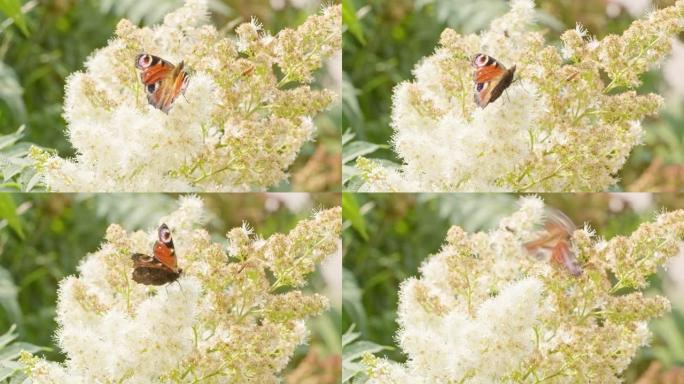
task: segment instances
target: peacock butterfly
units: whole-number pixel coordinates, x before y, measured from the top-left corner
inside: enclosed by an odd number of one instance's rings
[[[182,269],[178,268],[174,245],[169,228],[166,224],[162,224],[158,230],[158,239],[155,243],[153,249],[153,256],[137,253],[130,256],[134,263],[134,267],[132,279],[138,283],[148,285],[162,285],[176,281],[180,276]]]
[[[582,269],[578,262],[576,256],[572,250],[571,237],[576,228],[572,220],[559,210],[549,208],[547,211],[547,218],[545,224],[546,234],[535,240],[525,243],[524,246],[527,251],[535,255],[540,254],[547,257],[550,255],[550,259],[551,263],[565,269],[573,276],[577,277],[582,274]]]
[[[476,90],[474,97],[477,105],[483,108],[498,99],[502,92],[511,85],[516,68],[515,64],[508,70],[498,61],[492,57],[484,54],[478,53],[472,58],[472,64],[475,68],[474,79]]]
[[[141,80],[145,87],[148,101],[152,106],[161,110],[166,113],[171,109],[173,103],[180,94],[184,94],[189,82],[189,75],[184,69],[184,63],[182,62],[175,66],[169,62],[157,56],[144,53],[137,56],[135,60],[135,67],[141,70]]]

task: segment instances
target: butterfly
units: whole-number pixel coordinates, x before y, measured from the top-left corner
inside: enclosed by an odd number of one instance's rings
[[[175,66],[169,62],[157,56],[143,53],[137,56],[135,60],[135,67],[141,70],[141,80],[145,87],[148,101],[152,106],[161,110],[166,113],[170,110],[174,101],[180,94],[184,94],[189,82],[189,75],[184,69],[184,63],[182,62]]]
[[[508,70],[498,61],[492,57],[484,54],[478,53],[472,58],[472,64],[475,68],[474,79],[476,90],[474,97],[476,104],[482,108],[498,99],[502,92],[511,85],[516,68],[515,64]]]
[[[566,269],[572,276],[576,277],[582,274],[582,269],[578,262],[576,256],[572,250],[571,237],[576,228],[572,220],[559,210],[553,209],[547,209],[547,218],[545,224],[546,234],[535,240],[525,243],[524,246],[528,252],[538,255],[550,255],[551,263]]]
[[[162,224],[158,230],[158,239],[155,243],[153,249],[153,256],[137,253],[130,256],[134,263],[134,268],[132,276],[133,280],[141,284],[150,285],[162,285],[176,281],[180,276],[182,269],[178,268],[174,245],[169,228],[166,224]]]

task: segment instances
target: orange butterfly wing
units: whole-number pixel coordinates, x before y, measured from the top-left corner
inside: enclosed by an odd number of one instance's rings
[[[158,230],[158,236],[159,238],[155,243],[153,248],[154,258],[160,262],[165,266],[174,272],[178,272],[177,261],[175,250],[169,228],[163,223]]]
[[[149,67],[141,73],[141,81],[146,85],[150,85],[162,80],[173,71],[174,67],[173,65],[167,62],[163,61],[163,62],[154,66]]]
[[[151,104],[165,112],[169,111],[172,104],[182,92],[183,94],[188,83],[188,74],[183,70],[184,64],[181,62],[178,66],[174,68],[172,72],[165,76],[162,80],[158,88],[151,94],[147,96]]]
[[[485,83],[498,80],[503,77],[506,72],[506,70],[494,65],[488,65],[490,66],[481,67],[476,70],[475,75],[475,83]]]
[[[177,260],[174,249],[169,247],[165,244],[159,241],[157,241],[154,246],[154,257],[165,266],[177,273]]]

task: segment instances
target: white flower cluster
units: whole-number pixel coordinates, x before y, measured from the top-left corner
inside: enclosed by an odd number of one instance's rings
[[[256,21],[238,26],[236,40],[225,38],[209,23],[206,0],[187,0],[185,6],[167,15],[162,25],[141,29],[124,19],[117,25],[116,36],[107,46],[94,52],[86,62],[84,71],[72,74],[67,80],[64,109],[68,138],[76,151],[75,159],[65,159],[34,148],[31,154],[49,189],[55,191],[239,191],[268,188],[287,178],[286,170],[295,159],[302,145],[314,136],[313,117],[332,101],[332,91],[310,89],[311,71],[321,67],[322,61],[338,51],[341,35],[336,7],[324,8],[321,15],[313,15],[297,30],[285,29],[275,36],[268,35]],[[155,55],[177,66],[182,60],[190,78],[185,94],[177,97],[167,114],[147,103],[145,87],[135,66],[136,56],[142,53]],[[278,79],[274,66],[280,66],[286,78]],[[295,78],[288,72],[300,71]]]
[[[542,284],[534,278],[527,278],[504,288],[501,294],[482,303],[472,316],[456,306],[440,316],[429,315],[423,311],[417,311],[421,306],[415,294],[426,289],[430,291],[429,285],[423,285],[417,280],[409,280],[403,284],[399,315],[401,330],[397,337],[403,350],[412,352],[408,366],[408,376],[414,378],[419,377],[424,383],[443,383],[450,382],[457,378],[468,378],[468,383],[486,384],[495,382],[502,377],[502,372],[509,372],[515,369],[529,356],[533,353],[535,347],[534,326],[538,321]],[[434,266],[426,265],[426,269]]]
[[[520,210],[501,221],[493,231],[469,234],[458,227],[452,227],[440,252],[428,258],[420,268],[421,277],[408,279],[400,286],[397,342],[409,358],[402,364],[367,355],[364,360],[369,369],[369,384],[462,383],[572,383],[585,382],[616,383],[636,353],[649,340],[648,320],[669,310],[669,302],[661,296],[645,296],[638,292],[627,294],[614,294],[622,288],[642,289],[644,278],[655,271],[656,266],[677,253],[679,241],[684,234],[684,210],[662,215],[653,223],[644,224],[629,237],[617,236],[609,241],[592,239],[592,234],[587,228],[572,233],[572,249],[585,271],[575,276],[558,263],[528,253],[524,244],[545,235],[546,229],[540,229],[547,212],[540,198],[521,198]],[[612,259],[615,255],[628,260],[630,265]],[[614,284],[609,283],[609,275],[620,280]]]
[[[461,35],[450,29],[444,30],[435,53],[421,60],[413,70],[414,80],[401,83],[394,89],[392,115],[393,148],[402,161],[400,168],[385,167],[382,163],[361,157],[356,161],[365,182],[361,191],[391,191],[590,191],[603,190],[613,185],[632,148],[640,143],[643,133],[640,122],[645,116],[655,114],[663,100],[656,94],[637,95],[633,88],[639,85],[638,75],[663,59],[670,49],[668,38],[683,29],[684,5],[682,1],[636,22],[620,36],[611,35],[600,41],[589,37],[582,27],[564,32],[562,48],[546,45],[542,33],[530,27],[534,24],[534,3],[530,0],[513,0],[509,13],[493,21],[489,29],[478,35]],[[481,110],[472,99],[476,91],[473,79],[474,69],[470,60],[478,53],[490,55],[508,68],[517,65],[513,83],[492,103]],[[603,83],[606,76],[612,81]]]
[[[216,383],[253,382],[275,383],[297,347],[305,342],[309,334],[305,321],[328,307],[327,298],[317,294],[306,294],[285,284],[271,285],[265,271],[271,263],[260,252],[290,257],[292,264],[287,273],[297,273],[302,279],[313,270],[315,264],[333,252],[339,239],[340,211],[333,209],[317,213],[312,220],[302,220],[294,232],[306,230],[309,242],[301,238],[301,234],[275,235],[273,239],[256,239],[249,230],[238,228],[231,230],[230,249],[238,261],[229,261],[225,245],[212,243],[208,232],[196,228],[206,217],[201,199],[194,197],[182,197],[178,210],[160,220],[171,228],[179,266],[183,271],[176,282],[160,287],[138,284],[132,280],[132,253],[152,254],[152,245],[157,238],[157,230],[127,233],[117,224],[107,229],[107,240],[98,251],[87,256],[79,267],[79,275],[67,277],[60,284],[57,307],[57,343],[67,358],[63,364],[52,362],[25,354],[22,358],[34,383],[69,384],[112,383]],[[316,256],[284,254],[292,251],[293,241],[299,251]],[[278,253],[273,250],[283,246],[287,247]],[[300,266],[304,261],[313,266]]]

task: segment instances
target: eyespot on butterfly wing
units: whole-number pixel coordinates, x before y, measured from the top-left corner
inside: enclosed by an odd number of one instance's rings
[[[516,69],[515,65],[508,69],[492,57],[481,53],[479,53],[472,57],[471,63],[475,70],[474,74],[475,90],[474,99],[477,105],[483,108],[498,99],[505,89],[511,85]]]

